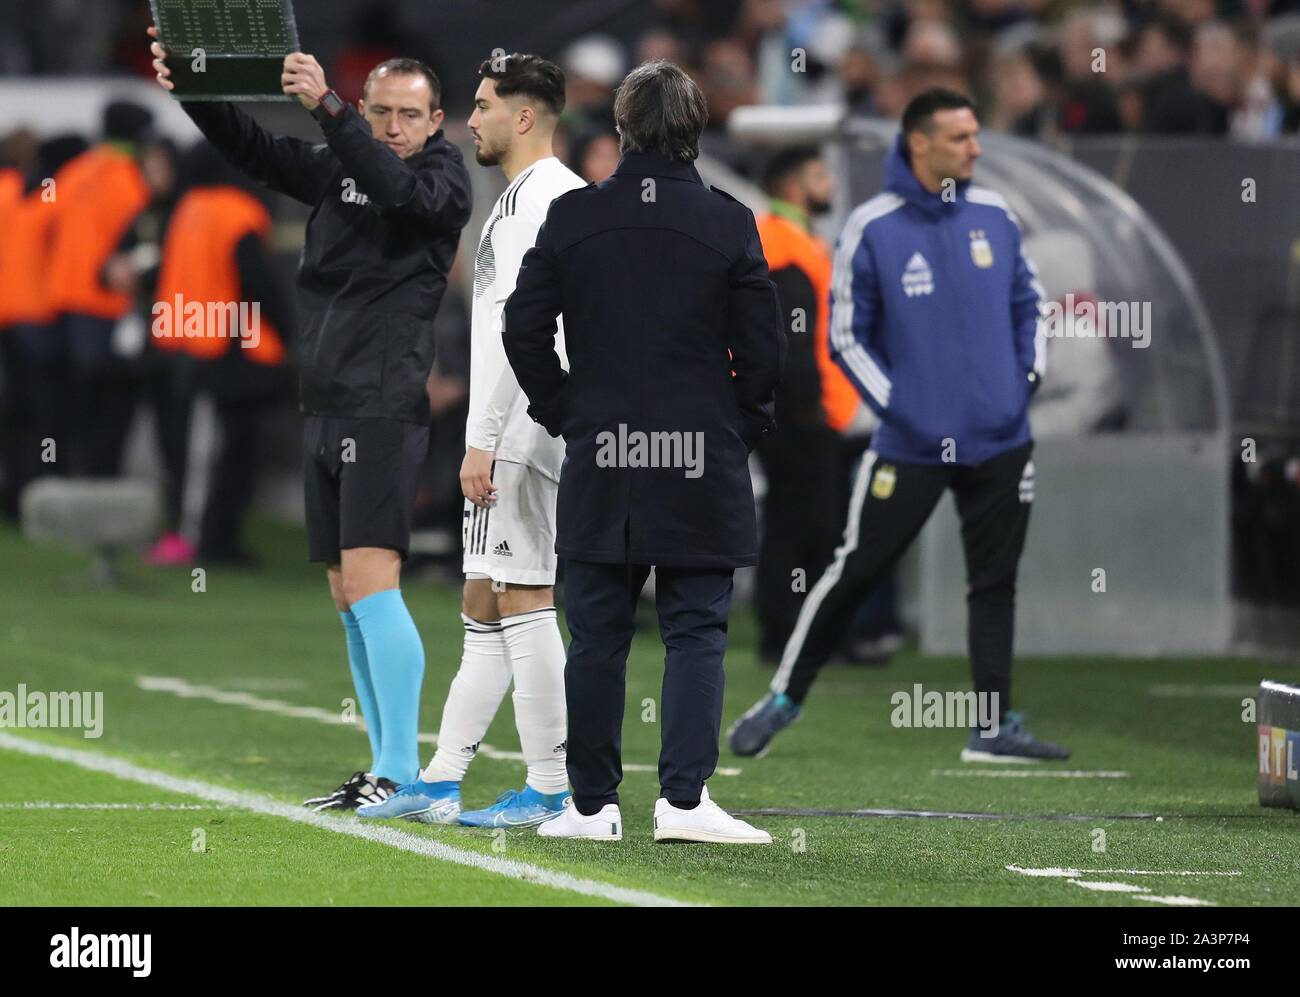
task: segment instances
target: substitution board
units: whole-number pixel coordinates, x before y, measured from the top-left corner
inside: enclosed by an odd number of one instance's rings
[[[256,101],[293,99],[283,95],[280,80],[284,56],[300,48],[292,0],[150,0],[154,21],[168,54],[166,62],[171,70],[175,96],[180,100],[201,101],[233,100]]]

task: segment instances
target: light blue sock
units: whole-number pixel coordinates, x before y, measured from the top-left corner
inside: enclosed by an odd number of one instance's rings
[[[382,726],[370,672],[365,642],[354,614],[349,610],[339,612],[345,630],[350,668],[361,714],[365,722],[372,755],[369,771],[374,772],[379,762]]]
[[[380,720],[381,735],[379,757],[372,772],[402,785],[414,781],[419,771],[418,740],[418,720],[419,702],[425,659],[422,642],[398,588],[375,593],[353,604],[351,608],[363,636]]]

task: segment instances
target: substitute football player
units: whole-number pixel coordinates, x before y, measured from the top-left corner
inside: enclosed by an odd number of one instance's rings
[[[470,124],[480,165],[501,167],[508,185],[483,228],[475,263],[472,318],[470,403],[461,481],[465,497],[463,620],[465,632],[461,666],[448,692],[434,758],[418,777],[385,802],[357,810],[360,817],[409,817],[425,822],[494,827],[531,827],[560,814],[569,792],[566,769],[565,646],[557,623],[554,593],[556,496],[565,447],[528,416],[526,399],[505,357],[502,338],[503,309],[514,287],[523,256],[533,245],[553,199],[586,184],[552,154],[552,137],[565,103],[565,79],[559,67],[534,55],[513,54],[484,61]],[[460,784],[513,679],[516,723],[528,774],[522,790],[507,789],[490,808],[462,813]]]
[[[430,412],[425,384],[434,360],[433,322],[471,205],[470,182],[459,151],[442,135],[441,84],[430,68],[412,59],[391,59],[372,70],[357,108],[347,105],[331,90],[315,57],[293,52],[284,61],[282,88],[310,111],[322,130],[323,144],[272,135],[231,103],[186,102],[182,105],[209,140],[236,165],[265,185],[313,207],[299,267],[301,406],[304,416],[304,479],[310,560],[325,563],[330,591],[343,623],[353,680],[370,740],[372,762],[331,793],[306,802],[317,809],[348,809],[384,799],[418,774],[418,704],[424,665],[423,645],[399,589],[401,564],[407,552],[419,468],[427,452]],[[155,71],[163,88],[174,89],[156,29],[150,29]]]
[[[900,135],[886,163],[886,189],[850,214],[833,259],[830,340],[832,354],[882,422],[856,476],[841,546],[804,602],[768,694],[728,732],[736,754],[754,756],[797,717],[819,669],[836,649],[863,599],[911,542],[948,488],[955,493],[967,566],[968,648],[976,693],[997,706],[984,726],[972,728],[963,761],[1002,761],[1067,758],[1066,749],[1034,738],[1011,707],[1010,689],[1016,577],[1035,490],[1027,407],[1044,371],[1044,336],[1039,313],[1045,296],[1032,264],[1022,255],[1020,226],[1000,195],[970,183],[980,150],[974,105],[961,94],[937,88],[919,94],[905,109]]]

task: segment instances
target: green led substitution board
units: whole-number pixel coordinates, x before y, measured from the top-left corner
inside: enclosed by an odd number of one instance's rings
[[[182,100],[289,100],[282,93],[280,79],[284,55],[300,49],[292,0],[150,0],[154,19],[168,54],[167,62],[175,85],[174,96]]]

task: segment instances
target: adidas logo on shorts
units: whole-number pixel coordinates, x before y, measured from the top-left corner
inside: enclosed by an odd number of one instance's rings
[[[508,557],[513,556],[508,544],[506,540],[503,540],[495,546],[492,552],[494,556],[503,556]]]

